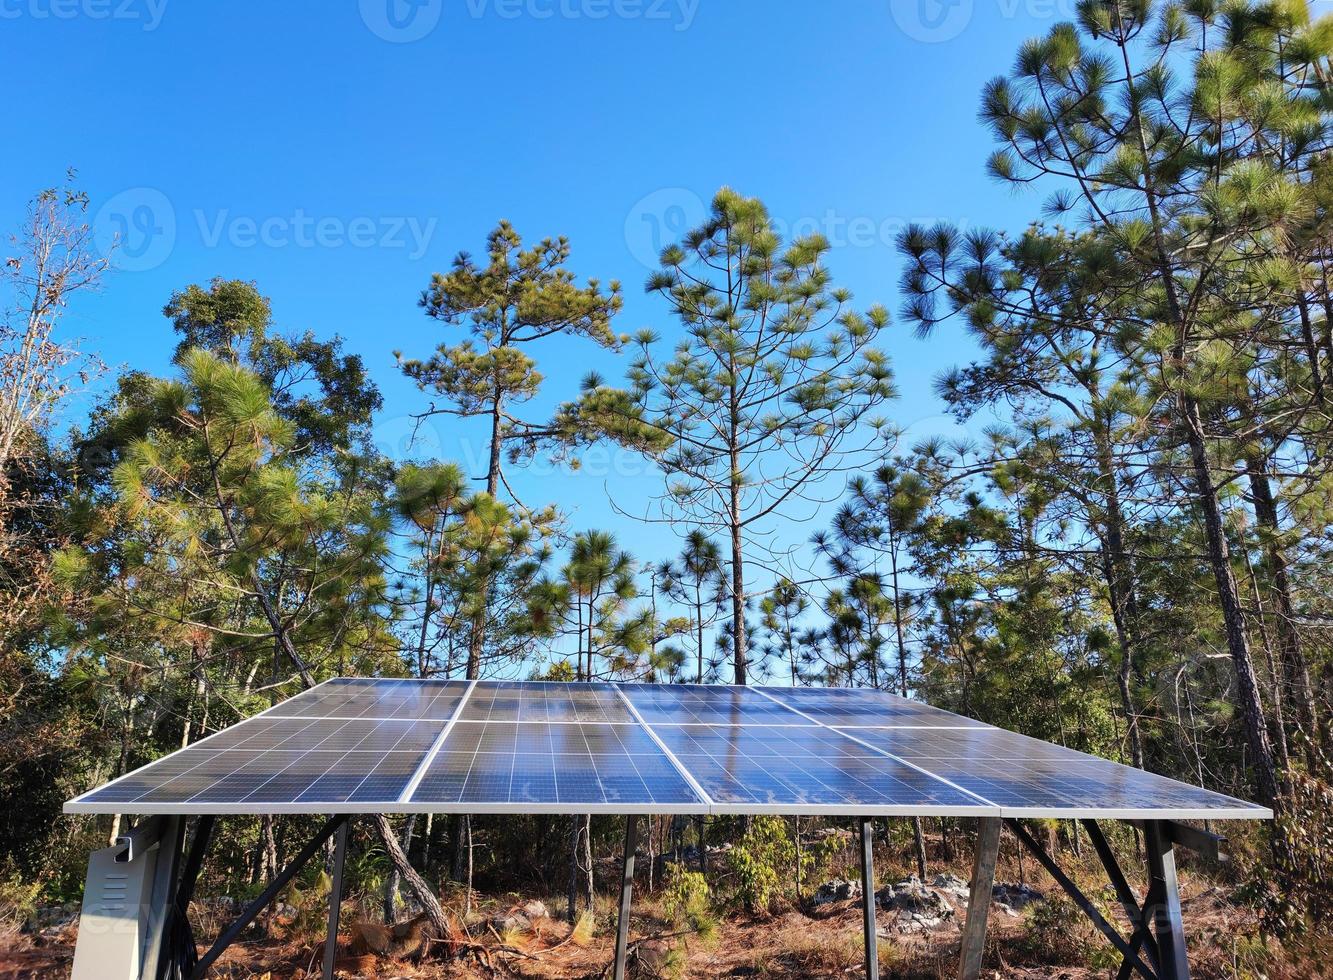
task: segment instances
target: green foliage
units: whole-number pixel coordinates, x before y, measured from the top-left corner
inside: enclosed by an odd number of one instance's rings
[[[1333,935],[1333,784],[1301,772],[1290,772],[1287,777],[1273,835],[1280,842],[1277,852],[1277,879],[1272,878],[1270,868],[1259,868],[1250,888],[1259,899],[1265,928],[1279,936],[1310,933],[1327,938]]]
[[[639,596],[636,578],[637,564],[631,553],[621,550],[613,534],[599,530],[576,533],[571,544],[569,562],[562,568],[560,579],[545,578],[536,584],[529,597],[529,619],[548,635],[573,635],[577,648],[574,672],[576,680],[633,674],[654,643],[656,624],[649,609],[632,609],[629,604]]]
[[[331,673],[716,680],[728,655],[737,681],[765,658],[782,662],[793,681],[864,685],[909,694],[1019,731],[1247,796],[1283,786],[1265,877],[1246,892],[1284,948],[1325,944],[1330,921],[1329,632],[1333,314],[1328,66],[1333,20],[1283,2],[1092,4],[1022,47],[1012,70],[985,87],[981,116],[998,143],[991,174],[1019,187],[1051,185],[1040,219],[1015,232],[912,226],[902,233],[904,315],[924,336],[959,324],[976,355],[937,381],[941,402],[974,436],[915,444],[873,415],[893,394],[879,307],[858,311],[827,269],[829,243],[817,235],[784,242],[762,203],[723,189],[702,224],[665,249],[647,290],[674,321],[675,343],[642,332],[624,389],[592,374],[555,410],[537,359],[543,340],[618,351],[619,285],[575,282],[565,239],[528,247],[502,222],[478,261],[465,254],[430,283],[421,305],[451,335],[426,359],[401,364],[438,412],[490,425],[485,474],[435,459],[394,467],[369,445],[380,394],[338,340],[281,332],[256,285],[222,278],[173,293],[164,308],[179,338],[170,377],[128,371],[67,448],[37,425],[19,434],[26,464],[0,472],[0,796],[25,803],[0,813],[0,901],[17,908],[77,889],[83,853],[107,827],[54,820],[62,799],[195,739]],[[668,473],[660,514],[684,532],[679,556],[637,556],[607,531],[565,528],[553,509],[514,501],[504,473],[542,453],[571,458],[599,439],[648,455]],[[849,859],[833,836],[801,856],[781,819],[718,820],[736,902],[756,913],[770,911],[797,880]],[[477,821],[480,874],[553,880],[565,870],[567,837],[542,816]],[[1065,901],[1033,909],[1029,955],[1104,968],[1110,954]],[[805,523],[854,470],[845,501],[814,543],[831,579],[782,578],[755,557],[801,546]],[[217,842],[235,893],[256,893],[271,863],[257,821],[235,821]],[[711,921],[707,881],[673,865],[663,901],[669,915],[703,932]],[[348,885],[370,903],[388,876],[382,853],[355,848]],[[1278,941],[1241,934],[1233,946],[1237,972],[1258,975]],[[441,878],[458,836],[441,820],[421,845]],[[290,893],[317,931],[323,882]],[[288,850],[301,823],[282,823]]]
[[[44,882],[27,877],[9,864],[0,867],[0,923],[15,927],[22,925],[30,919],[36,911],[39,899],[44,890]]]
[[[536,514],[507,506],[486,493],[471,493],[461,468],[453,464],[405,465],[397,472],[392,505],[403,526],[412,552],[411,567],[420,582],[402,596],[402,604],[413,609],[402,625],[408,658],[419,676],[463,674],[471,679],[493,665],[521,662],[531,654],[541,631],[530,615],[528,598],[552,553],[547,539],[553,534],[554,514],[550,509]]]
[[[302,937],[316,937],[326,931],[328,910],[328,898],[332,889],[332,880],[328,872],[321,868],[306,885],[302,885],[297,879],[287,886],[283,900],[297,911],[290,927],[291,934]]]
[[[360,356],[343,354],[341,339],[318,340],[311,331],[299,336],[281,336],[273,330],[271,306],[254,283],[217,278],[206,289],[196,284],[172,295],[164,310],[180,338],[174,360],[181,365],[194,349],[207,350],[224,360],[250,368],[268,390],[278,413],[292,422],[297,442],[321,451],[364,451],[372,417],[383,403],[377,387],[369,381]]]
[[[1067,898],[1057,895],[1029,906],[1025,914],[1026,931],[1020,944],[1026,955],[1041,963],[1098,967],[1102,966],[1102,949],[1109,944],[1094,929],[1078,907]]]
[[[797,856],[795,843],[789,835],[786,821],[779,817],[761,816],[753,819],[748,830],[743,834],[727,854],[728,865],[735,876],[735,900],[749,912],[763,914],[770,912],[775,901],[794,888]],[[804,878],[809,873],[810,857],[802,854]]]
[[[701,528],[687,532],[679,558],[663,563],[657,568],[657,576],[664,594],[690,611],[689,627],[694,643],[695,681],[701,684],[717,667],[705,653],[705,631],[716,622],[725,604],[727,589],[726,565],[719,547]]]
[[[638,337],[639,352],[630,371],[633,396],[643,420],[671,436],[669,447],[656,456],[669,481],[661,504],[682,523],[727,529],[731,539],[731,621],[729,635],[735,683],[745,683],[749,644],[745,610],[745,549],[763,527],[799,513],[802,491],[847,464],[853,447],[847,441],[859,428],[874,429],[873,409],[894,394],[888,358],[873,344],[889,317],[880,306],[861,313],[850,308],[851,294],[835,286],[823,262],[830,245],[819,235],[782,242],[763,203],[723,188],[714,198],[708,220],[661,253],[661,269],[649,279],[647,289],[667,301],[686,338],[664,359],[656,350],[656,335],[647,331]]]
[[[703,875],[686,869],[681,863],[669,863],[667,867],[662,898],[663,911],[669,921],[677,927],[688,927],[705,940],[715,935],[719,923],[712,912],[710,889]]]
[[[597,384],[585,392],[585,406],[578,412],[567,410],[550,423],[534,423],[514,417],[511,407],[534,399],[544,381],[527,351],[535,343],[554,337],[584,338],[604,348],[618,349],[625,339],[612,330],[612,320],[622,307],[619,283],[611,282],[605,292],[596,278],[580,288],[566,265],[572,252],[566,238],[548,239],[525,251],[520,235],[504,220],[488,235],[486,264],[480,264],[467,252],[459,253],[450,272],[435,275],[420,302],[429,316],[447,325],[466,327],[470,338],[458,344],[442,344],[427,360],[399,359],[403,372],[422,389],[443,397],[430,412],[464,417],[486,416],[490,422],[490,452],[485,489],[493,497],[500,495],[502,458],[506,450],[515,462],[528,457],[545,445],[568,446],[586,440],[609,409]]]

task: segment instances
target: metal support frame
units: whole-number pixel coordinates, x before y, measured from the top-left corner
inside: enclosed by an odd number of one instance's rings
[[[185,835],[185,817],[161,817],[161,824],[157,827],[159,840],[157,861],[154,869],[153,898],[149,913],[149,922],[145,938],[141,977],[147,980],[156,980],[161,974],[162,952],[166,942],[168,918],[173,897],[177,871],[183,851]],[[126,842],[125,852],[116,859],[132,863],[144,840],[143,834],[150,833],[149,826],[154,821],[150,821],[130,833],[117,840]]]
[[[122,955],[133,963],[132,980],[201,980],[220,956],[277,896],[329,838],[337,834],[322,975],[331,980],[335,964],[350,816],[334,815],[250,905],[227,927],[203,956],[198,958],[186,915],[217,818],[199,816],[186,853],[184,818],[162,817],[147,821],[120,837],[113,847],[96,853],[90,863],[88,891],[91,895],[94,869],[125,867],[135,874],[101,872],[110,883],[85,903],[85,917],[91,921],[102,907],[122,919],[130,878],[145,898],[136,922],[126,926],[135,947]],[[1146,980],[1190,980],[1174,848],[1196,849],[1216,861],[1223,838],[1171,820],[1134,822],[1143,832],[1148,861],[1148,890],[1140,904],[1096,819],[1082,821],[1133,931],[1126,940],[1020,822],[1014,818],[980,818],[967,921],[962,935],[959,980],[976,980],[980,972],[1002,825],[1007,824],[1016,837],[1123,956],[1116,980],[1128,980],[1136,972]],[[873,818],[861,817],[860,826],[864,942],[867,980],[879,980],[873,854]],[[639,815],[627,815],[613,980],[625,980]],[[101,975],[92,946],[74,964],[75,977]]]
[[[626,819],[626,826],[622,872],[622,886],[618,918],[613,970],[613,980],[625,980],[631,906],[639,815],[629,815]]]
[[[979,822],[967,916],[962,936],[958,978],[962,980],[978,980],[982,964],[1002,826],[1001,818],[984,816]]]
[[[340,915],[343,887],[343,875],[348,839],[350,820],[345,819],[339,827],[336,835],[329,903],[328,926],[323,961],[323,980],[333,980],[337,948]]]
[[[1151,920],[1155,932],[1162,980],[1189,980],[1189,970],[1172,839],[1168,828],[1158,821],[1151,821],[1145,825],[1145,847],[1147,852],[1150,887],[1149,901],[1145,903],[1145,924]],[[1160,905],[1152,903],[1153,891],[1159,896]]]
[[[1143,824],[1149,867],[1149,888],[1141,906],[1136,899],[1099,827],[1091,820],[1083,821],[1134,931],[1128,941],[1113,927],[1024,827],[1016,820],[1006,818],[1006,822],[1023,844],[1121,954],[1123,959],[1116,980],[1128,980],[1135,971],[1148,980],[1190,980],[1172,843],[1180,838],[1173,836],[1168,821],[1148,821]]]
[[[860,821],[860,849],[862,882],[863,931],[867,980],[879,980],[879,964],[877,938],[875,879],[873,867],[873,818],[863,817]]]
[[[221,955],[275,898],[295,875],[300,871],[313,855],[349,818],[345,815],[331,817],[319,831],[265,889],[218,938],[206,953],[200,958],[191,975],[191,980],[200,980]]]
[[[1144,957],[1154,970],[1159,970],[1156,944],[1150,941],[1148,917],[1144,913],[1144,909],[1151,909],[1159,898],[1154,886],[1150,888],[1142,906],[1125,878],[1104,834],[1095,820],[1087,819],[1081,821],[1089,836],[1128,919],[1135,928],[1130,940],[1130,948],[1136,952],[1142,951]],[[1133,969],[1132,965],[1127,959],[1122,962],[1117,980],[1127,980]]]

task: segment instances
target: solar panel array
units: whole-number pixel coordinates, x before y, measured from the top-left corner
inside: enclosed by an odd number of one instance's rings
[[[68,813],[229,814],[400,812],[485,813],[741,813],[1253,819],[1272,814],[1250,803],[1007,731],[905,698],[863,689],[376,679],[335,679],[66,803]]]

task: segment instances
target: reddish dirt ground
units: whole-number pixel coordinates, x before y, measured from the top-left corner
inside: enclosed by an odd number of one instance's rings
[[[855,977],[862,971],[860,905],[845,901],[822,907],[815,915],[792,911],[762,919],[734,916],[724,922],[714,941],[690,941],[684,977],[735,977],[816,978]],[[477,952],[450,963],[431,959],[417,962],[354,954],[349,934],[340,949],[340,977],[472,980],[476,978],[510,977],[531,980],[587,980],[605,975],[611,955],[610,915],[603,914],[600,932],[582,945],[569,939],[569,926],[554,920],[540,920],[533,930],[500,938],[482,922],[469,930]],[[985,977],[989,980],[1089,980],[1113,975],[1114,970],[1097,962],[1088,966],[1089,952],[1105,946],[1077,921],[1042,937],[1028,919],[993,914]],[[1185,904],[1196,980],[1320,977],[1319,967],[1288,967],[1276,962],[1258,972],[1237,962],[1237,937],[1253,934],[1253,915],[1227,901],[1218,888],[1187,886]],[[221,961],[213,976],[238,980],[317,977],[321,947],[315,942],[282,937],[237,944]],[[959,930],[956,923],[934,932],[882,940],[882,976],[899,980],[944,980],[955,975]],[[42,937],[0,934],[0,978],[7,980],[47,980],[69,976],[76,926]],[[651,908],[633,920],[633,932],[650,961],[670,944],[645,938],[671,931],[668,926],[651,916]],[[487,911],[502,911],[499,903],[487,903]],[[637,975],[656,976],[650,969]]]

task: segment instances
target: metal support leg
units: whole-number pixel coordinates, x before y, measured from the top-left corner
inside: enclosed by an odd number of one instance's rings
[[[185,818],[178,816],[162,817],[155,868],[148,928],[144,943],[142,977],[146,980],[156,980],[161,974],[160,968],[171,906],[174,900],[176,874],[183,856],[185,836]],[[128,848],[132,857],[133,844]]]
[[[345,820],[338,829],[336,836],[329,904],[328,926],[323,963],[323,980],[333,980],[338,938],[338,932],[343,886],[343,873],[347,848],[349,820]]]
[[[629,815],[627,819],[623,863],[622,888],[618,919],[613,974],[613,980],[624,980],[626,972],[626,962],[629,932],[629,919],[631,904],[639,815]]]
[[[1002,826],[1001,818],[980,818],[974,861],[967,916],[962,937],[958,980],[977,980],[981,970]]]
[[[1131,950],[1136,954],[1142,951],[1144,959],[1154,970],[1158,969],[1157,951],[1154,943],[1150,942],[1149,925],[1144,909],[1151,909],[1156,903],[1157,892],[1151,887],[1142,907],[1125,877],[1103,832],[1095,820],[1087,819],[1082,821],[1096,850],[1127,917],[1134,929],[1130,939]],[[1129,977],[1134,966],[1127,957],[1122,963],[1119,973],[1119,980]]]
[[[1189,971],[1174,853],[1166,828],[1159,821],[1148,821],[1144,826],[1150,885],[1157,889],[1161,897],[1160,904],[1145,909],[1145,915],[1154,923],[1162,980],[1189,980]]]
[[[861,826],[861,854],[863,921],[866,974],[868,980],[879,980],[879,964],[877,942],[876,902],[874,873],[873,868],[873,819],[863,817],[860,822]]]
[[[197,960],[197,948],[188,917],[188,911],[216,821],[214,816],[206,815],[198,818],[188,852],[185,856],[179,879],[176,883],[165,929],[163,952],[166,962],[159,963],[159,976],[175,980],[193,967]]]

